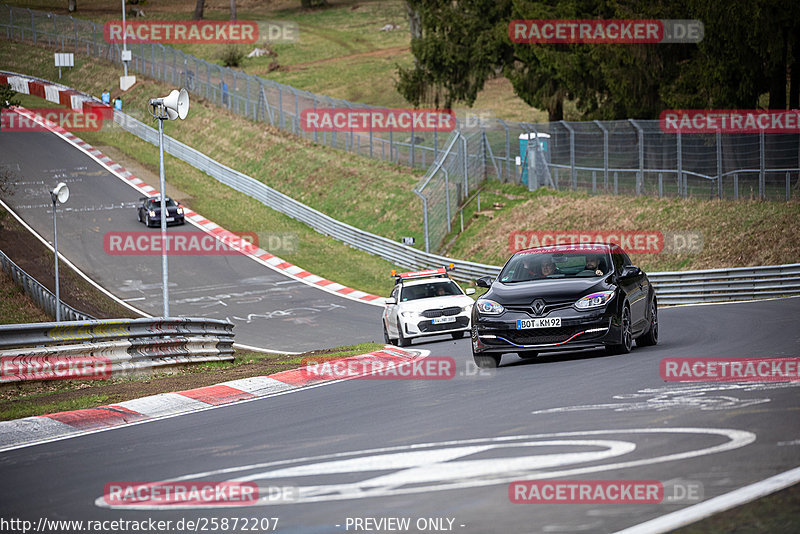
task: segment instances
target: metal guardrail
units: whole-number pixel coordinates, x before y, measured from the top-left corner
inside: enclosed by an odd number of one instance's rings
[[[668,305],[736,301],[796,295],[800,295],[800,264],[787,264],[785,265],[703,270],[680,272],[656,272],[648,275],[657,292],[659,303]]]
[[[14,263],[7,255],[0,251],[0,266],[2,266],[2,270],[9,274],[15,283],[21,287],[27,296],[31,298],[38,307],[51,317],[56,317],[56,300],[55,295],[39,282]],[[63,301],[58,303],[61,317],[69,321],[88,321],[96,318],[79,311],[66,304]]]
[[[322,213],[242,173],[220,163],[165,134],[165,151],[204,172],[226,185],[263,203],[268,207],[304,223],[316,231],[345,243],[352,247],[380,257],[398,266],[413,269],[435,268],[451,263],[455,264],[454,278],[461,281],[470,281],[485,275],[497,277],[502,267],[450,258],[422,251],[354,227]],[[800,271],[800,264],[778,266],[656,273],[648,275],[658,291],[659,302],[664,305],[751,299],[800,294],[800,281],[794,280]],[[119,111],[115,111],[114,121],[127,131],[155,145],[159,142],[157,130]],[[778,284],[774,278],[779,278],[784,281]]]
[[[201,318],[141,318],[29,324],[0,325],[0,359],[3,363],[3,371],[0,375],[0,383],[57,378],[57,369],[76,368],[84,365],[87,359],[101,362],[104,371],[103,378],[135,373],[144,370],[184,364],[212,361],[233,360],[233,324],[226,321]],[[42,369],[50,372],[43,378]]]

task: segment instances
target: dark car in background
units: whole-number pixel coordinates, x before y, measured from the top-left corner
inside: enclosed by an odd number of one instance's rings
[[[161,210],[160,197],[157,196],[153,197],[142,197],[139,199],[138,212],[138,221],[143,223],[147,226],[160,226],[161,222],[160,216]],[[166,196],[165,200],[167,213],[167,224],[184,224],[184,209],[172,199]]]
[[[610,353],[621,354],[630,352],[634,339],[638,346],[655,345],[658,341],[657,301],[655,292],[646,274],[634,264],[620,246],[612,244],[577,244],[540,247],[518,251],[507,261],[496,280],[487,276],[477,280],[478,286],[490,288],[473,306],[471,335],[474,361],[480,367],[498,367],[503,353],[516,353],[523,358],[533,358],[541,352],[604,348]]]

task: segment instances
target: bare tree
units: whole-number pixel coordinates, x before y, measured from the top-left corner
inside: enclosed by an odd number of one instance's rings
[[[237,20],[236,4],[236,0],[230,0],[230,20],[235,21],[233,20]]]
[[[204,4],[205,0],[197,0],[196,5],[194,12],[193,19],[196,20],[202,20],[203,18]]]

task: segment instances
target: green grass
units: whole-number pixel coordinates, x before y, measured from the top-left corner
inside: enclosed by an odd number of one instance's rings
[[[103,405],[109,397],[105,395],[88,394],[78,398],[56,402],[40,402],[37,397],[30,399],[30,402],[24,402],[16,403],[10,407],[0,409],[0,420],[8,420],[53,413],[91,408]]]
[[[22,288],[18,286],[8,274],[0,269],[0,324],[16,324],[40,322],[46,322],[51,320],[42,310],[38,308],[32,300],[26,296]]]

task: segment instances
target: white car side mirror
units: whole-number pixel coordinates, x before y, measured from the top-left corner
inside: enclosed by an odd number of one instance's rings
[[[392,297],[384,299],[384,303],[387,305],[392,305],[397,303],[395,298]]]

